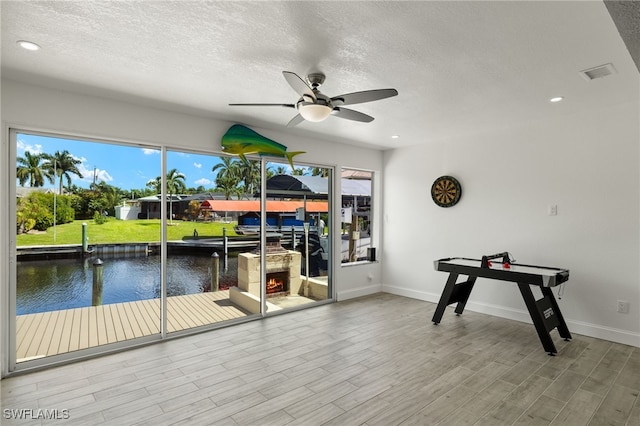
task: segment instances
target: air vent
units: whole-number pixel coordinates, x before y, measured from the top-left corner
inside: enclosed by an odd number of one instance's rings
[[[605,77],[617,73],[614,67],[611,63],[599,66],[586,70],[580,71],[580,74],[588,81],[596,79]]]

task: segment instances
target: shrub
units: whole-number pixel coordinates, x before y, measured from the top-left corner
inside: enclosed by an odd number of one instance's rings
[[[72,222],[75,218],[75,211],[72,206],[72,201],[70,197],[65,195],[54,196],[54,194],[34,191],[27,196],[18,200],[17,207],[17,228],[18,232],[27,232],[32,229],[41,231],[45,231],[54,224],[54,201],[56,206],[55,211],[56,224],[63,224]]]
[[[96,224],[100,225],[106,223],[108,219],[106,216],[97,211],[94,214],[93,219],[95,223]]]
[[[34,218],[35,222],[34,229],[41,231],[45,231],[54,224],[53,214],[47,210],[43,210]]]

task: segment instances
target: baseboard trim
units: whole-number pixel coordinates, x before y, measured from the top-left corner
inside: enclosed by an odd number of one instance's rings
[[[601,339],[636,347],[640,347],[640,333],[579,321],[564,317],[570,332],[582,335]],[[468,301],[465,308],[471,311],[532,324],[531,318],[525,309],[521,310],[490,304]],[[382,291],[392,294],[421,300],[437,304],[440,298],[440,294],[418,291],[395,286],[382,285]]]
[[[376,285],[372,285],[349,290],[339,291],[336,294],[336,301],[342,301],[359,297],[367,296],[373,294],[383,292],[383,288],[381,284]]]

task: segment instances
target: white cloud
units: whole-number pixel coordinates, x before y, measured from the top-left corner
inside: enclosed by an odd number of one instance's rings
[[[27,144],[24,140],[18,139],[17,144],[17,151],[20,152],[30,152],[33,154],[39,154],[43,152],[42,149],[42,145],[40,144],[31,145]]]
[[[193,163],[194,167],[198,168],[199,170],[202,166],[202,164],[201,163]]]
[[[142,150],[145,155],[149,155],[160,154],[160,151],[156,149],[142,148]]]
[[[200,185],[203,186],[209,185],[213,182],[208,179],[204,178],[203,178],[196,180],[194,183],[200,186]]]
[[[115,179],[106,171],[98,168],[92,169],[87,168],[84,162],[87,159],[81,158],[83,162],[78,165],[78,170],[82,173],[83,177],[82,179],[77,178],[75,175],[71,175],[72,179],[78,179],[85,182],[93,183],[95,173],[95,182],[97,183],[101,181],[107,182],[111,182]]]
[[[96,169],[96,180],[97,182],[102,181],[109,182],[113,181],[113,177],[105,170]]]

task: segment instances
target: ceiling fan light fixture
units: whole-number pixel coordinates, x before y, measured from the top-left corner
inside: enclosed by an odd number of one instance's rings
[[[39,45],[33,42],[25,40],[18,40],[16,43],[21,47],[24,49],[31,51],[36,51],[40,49]]]
[[[331,114],[332,108],[326,105],[310,103],[300,103],[298,109],[300,115],[307,121],[316,122],[320,122],[324,120]]]

